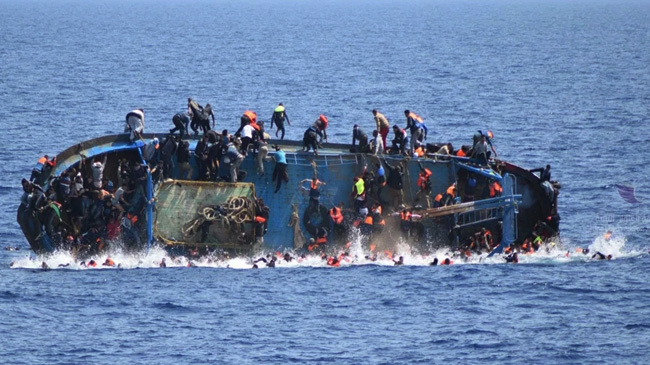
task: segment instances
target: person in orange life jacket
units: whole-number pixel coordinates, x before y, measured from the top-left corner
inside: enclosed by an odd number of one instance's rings
[[[390,126],[388,121],[386,117],[381,113],[380,113],[375,109],[371,110],[377,126],[377,132],[381,135],[383,151],[387,149],[386,138],[389,132]]]
[[[368,137],[361,129],[356,123],[353,127],[352,140],[353,138],[352,144],[352,148],[351,146],[350,152],[368,152]],[[359,146],[357,151],[356,144],[357,141],[359,141]]]
[[[404,112],[406,119],[406,125],[405,129],[409,130],[411,134],[410,138],[411,142],[411,151],[415,151],[415,147],[416,142],[421,142],[427,138],[428,130],[422,118],[416,114],[406,109]]]
[[[314,177],[311,179],[305,179],[299,182],[299,186],[305,183],[306,182],[310,182],[309,192],[310,204],[314,203],[318,204],[320,197],[321,194],[320,189],[321,186],[326,185],[326,183],[317,179],[318,178]],[[301,186],[301,189],[306,189]]]
[[[415,158],[422,157],[426,155],[426,152],[423,144],[419,141],[415,141],[413,145],[412,153],[412,157]]]
[[[327,143],[327,137],[326,130],[328,126],[328,119],[324,115],[320,115],[320,116],[314,123],[311,127],[306,130],[303,139],[303,150],[308,152],[310,148],[314,150],[315,155],[318,155],[317,150],[320,143],[318,139],[319,135],[322,141],[323,137]]]
[[[385,226],[385,221],[382,214],[383,212],[381,205],[375,204],[372,207],[370,214],[372,216],[373,228],[373,232],[381,233],[383,230]]]
[[[281,132],[281,140],[283,140],[285,133],[285,128],[284,124],[285,118],[288,125],[291,125],[284,106],[283,107],[283,103],[279,103],[278,107],[275,108],[271,120],[270,130],[272,130],[274,125],[277,125],[276,138],[278,137],[278,133]]]
[[[502,195],[503,191],[503,190],[500,184],[494,180],[492,180],[489,185],[489,197],[492,198],[497,197]]]
[[[453,204],[457,194],[456,183],[454,183],[448,187],[442,199],[442,206],[452,205]]]
[[[411,230],[413,220],[412,219],[412,211],[409,209],[403,208],[400,213],[400,229],[402,232],[404,237],[407,238],[410,236],[410,228]]]
[[[318,131],[320,131],[319,135],[320,135],[322,139],[318,142],[321,143],[323,139],[327,143],[328,139],[326,131],[328,127],[329,122],[327,117],[322,114],[321,114],[318,119],[316,119],[313,125],[314,128]]]
[[[268,221],[270,213],[269,208],[265,204],[262,198],[258,198],[256,202],[255,209],[255,225],[256,243],[259,244],[263,243],[263,236],[267,233],[268,229]]]
[[[373,215],[369,213],[367,213],[367,209],[362,212],[366,212],[366,214],[365,215],[361,214],[361,219],[360,232],[363,237],[368,238],[371,236],[373,230],[374,224]]]
[[[420,161],[418,161],[418,165],[420,169],[417,182],[419,189],[414,199],[415,202],[417,202],[422,198],[424,198],[426,203],[426,208],[431,208],[431,180],[432,172],[428,169],[423,167]]]
[[[432,207],[434,208],[438,208],[441,207],[443,196],[441,193],[439,193],[435,196],[434,201]]]
[[[247,111],[242,118],[242,126],[236,131],[235,135],[241,136],[241,152],[245,157],[248,152],[248,148],[258,136],[258,131],[252,121],[254,118],[252,112]]]
[[[276,162],[272,177],[272,181],[276,181],[276,187],[274,193],[278,192],[281,186],[283,181],[288,184],[289,178],[287,170],[288,167],[285,152],[281,150],[280,146],[274,145],[275,152],[273,158]]]
[[[339,203],[338,207],[332,207],[329,211],[330,216],[335,227],[338,226],[342,226],[344,221],[344,217],[342,213],[342,209],[344,205],[343,202]]]
[[[409,144],[409,139],[407,134],[405,130],[401,129],[396,125],[394,125],[393,130],[395,137],[392,141],[391,153],[400,153],[405,155]]]
[[[490,230],[486,230],[483,226],[481,229],[481,234],[484,238],[486,245],[490,250],[496,247],[493,237],[493,236]]]
[[[29,181],[31,182],[40,183],[40,178],[43,174],[43,172],[49,172],[52,168],[56,166],[56,156],[50,160],[48,155],[45,155],[39,159],[33,169]]]
[[[439,265],[452,265],[453,263],[453,261],[449,258],[445,258],[445,260],[443,260],[443,262]]]

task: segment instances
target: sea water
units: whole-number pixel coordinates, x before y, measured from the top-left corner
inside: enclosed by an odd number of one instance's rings
[[[415,1],[146,1],[7,0],[0,2],[0,105],[3,131],[0,135],[0,247],[21,248],[17,251],[0,251],[0,362],[5,363],[407,363],[647,363],[650,334],[650,285],[648,281],[650,208],[648,132],[650,97],[650,2],[581,0]],[[519,265],[505,264],[503,257],[477,257],[449,266],[428,266],[434,258],[446,258],[446,251],[420,253],[406,245],[398,246],[406,265],[396,267],[388,256],[371,262],[356,242],[339,268],[330,268],[317,255],[253,271],[252,260],[264,256],[204,259],[175,261],[158,248],[139,255],[112,252],[96,257],[98,268],[82,267],[64,252],[43,259],[31,254],[14,217],[21,193],[20,183],[43,153],[51,156],[76,143],[122,130],[124,115],[135,107],[146,110],[146,130],[163,133],[171,127],[171,116],[185,108],[187,96],[214,106],[218,129],[234,129],[243,110],[254,109],[266,121],[279,101],[284,103],[292,125],[287,127],[287,139],[300,139],[305,128],[322,112],[330,118],[330,141],[349,143],[353,123],[369,132],[375,127],[370,111],[377,107],[393,124],[404,125],[403,109],[409,109],[426,118],[430,141],[469,144],[476,129],[491,129],[499,157],[530,169],[552,164],[553,179],[563,183],[559,199],[562,239],[552,250],[521,256]],[[614,256],[612,261],[598,261],[575,251],[585,247]],[[628,203],[618,192],[616,184],[634,188],[638,203]],[[120,267],[101,267],[108,254]],[[605,231],[612,230],[612,239],[602,238]],[[164,257],[168,268],[158,268]],[[43,260],[51,269],[41,271]]]

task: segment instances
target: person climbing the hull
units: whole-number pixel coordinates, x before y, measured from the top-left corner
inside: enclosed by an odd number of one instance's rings
[[[271,120],[270,130],[272,130],[275,124],[277,128],[275,135],[277,139],[279,133],[281,132],[280,140],[283,140],[285,135],[285,128],[284,123],[286,119],[287,125],[291,125],[284,106],[283,103],[279,103],[279,104],[274,110]]]
[[[311,149],[313,149],[315,155],[319,155],[317,151],[320,144],[323,140],[327,143],[327,135],[326,130],[328,126],[328,120],[325,116],[321,114],[311,127],[306,130],[303,137],[303,151],[307,152]]]
[[[180,138],[183,139],[186,133],[189,134],[189,125],[191,121],[189,115],[185,112],[180,112],[176,114],[172,117],[172,122],[175,127],[169,130],[170,134],[174,134],[176,131],[180,131]]]
[[[288,184],[289,180],[288,171],[287,172],[288,167],[285,153],[279,146],[275,145],[274,147],[275,151],[273,158],[275,161],[275,166],[272,177],[272,181],[276,181],[276,186],[274,192],[275,194],[279,191],[283,181]]]
[[[431,184],[432,184],[431,180],[432,172],[428,169],[423,167],[420,161],[417,161],[420,171],[418,176],[417,185],[419,190],[414,199],[414,202],[417,202],[424,198],[426,204],[426,208],[431,208]]]
[[[367,135],[363,132],[359,126],[355,124],[353,128],[352,139],[352,146],[350,150],[352,152],[359,152],[363,153],[368,152],[369,148],[368,147],[368,139]],[[357,140],[359,143],[358,150],[356,147]]]

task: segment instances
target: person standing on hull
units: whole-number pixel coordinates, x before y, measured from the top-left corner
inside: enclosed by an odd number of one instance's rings
[[[353,136],[352,134],[353,139],[352,146],[350,152],[359,152],[361,153],[368,152],[368,139],[367,135],[363,132],[359,126],[355,124],[353,128]],[[359,141],[359,147],[357,151],[356,147],[356,142]]]
[[[275,134],[277,139],[279,131],[281,135],[280,139],[283,140],[285,135],[285,129],[284,122],[286,119],[287,125],[291,125],[284,106],[283,107],[283,103],[279,103],[279,104],[275,109],[271,119],[270,131],[273,129],[274,124],[278,127]]]
[[[375,109],[373,109],[372,112],[377,126],[377,130],[381,137],[383,144],[383,150],[386,150],[387,145],[386,143],[386,139],[389,132],[390,126],[388,121],[386,117],[381,113],[380,113]]]
[[[428,131],[426,126],[423,121],[422,117],[414,113],[409,110],[405,110],[404,113],[406,117],[406,129],[410,130],[411,136],[410,138],[411,142],[411,151],[415,151],[415,145],[417,141],[422,142],[423,138],[425,141]]]
[[[125,132],[130,132],[130,141],[133,142],[137,139],[140,139],[144,130],[144,126],[145,118],[144,114],[143,109],[136,109],[126,114],[126,125]]]
[[[180,131],[180,138],[183,139],[186,133],[190,134],[188,129],[191,120],[189,116],[186,112],[179,112],[173,116],[172,121],[175,127],[169,130],[170,134],[174,134],[176,131]]]

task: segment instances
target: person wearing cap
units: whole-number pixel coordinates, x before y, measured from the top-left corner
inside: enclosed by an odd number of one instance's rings
[[[274,110],[271,120],[270,130],[274,129],[273,128],[274,124],[277,126],[277,130],[275,134],[277,138],[280,131],[282,136],[280,138],[282,141],[285,135],[285,130],[284,121],[291,125],[288,117],[286,113],[286,110],[282,103],[279,104]]]
[[[368,138],[367,136],[356,123],[353,128],[353,138],[352,147],[350,151],[353,152],[367,152],[368,148]],[[359,147],[357,151],[356,147],[356,142],[359,141]]]

